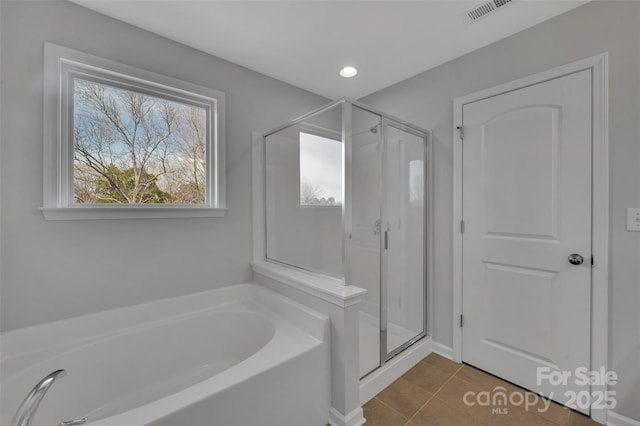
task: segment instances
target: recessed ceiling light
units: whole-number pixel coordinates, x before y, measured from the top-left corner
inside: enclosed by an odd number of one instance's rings
[[[349,78],[353,77],[357,75],[358,71],[355,67],[349,66],[344,66],[339,72],[339,73],[342,77]]]

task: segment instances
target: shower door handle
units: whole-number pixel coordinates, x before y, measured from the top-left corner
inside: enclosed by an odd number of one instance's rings
[[[387,250],[389,249],[389,229],[388,229],[384,231],[384,249]]]

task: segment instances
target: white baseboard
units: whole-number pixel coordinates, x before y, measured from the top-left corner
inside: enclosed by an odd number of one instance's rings
[[[452,360],[453,358],[453,348],[434,341],[433,343],[432,341],[432,352],[433,352],[446,358]]]
[[[360,403],[363,405],[405,373],[432,352],[432,342],[429,336],[404,351],[392,359],[381,368],[375,371],[360,381]]]
[[[364,417],[363,410],[360,406],[347,415],[344,416],[334,408],[332,406],[330,409],[330,415],[329,424],[332,426],[359,426],[363,425],[366,421]]]
[[[612,411],[608,411],[607,416],[607,426],[640,426],[640,421],[635,420],[624,416],[619,414]]]

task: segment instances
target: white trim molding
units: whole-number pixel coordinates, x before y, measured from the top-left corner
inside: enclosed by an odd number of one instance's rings
[[[112,207],[104,206],[97,207],[39,208],[47,220],[89,220],[112,219],[141,219],[180,218],[193,218],[224,217],[226,213],[227,209],[194,207],[160,207],[148,205],[141,205],[138,207],[132,206],[114,206]]]
[[[367,290],[362,288],[351,285],[344,285],[342,280],[284,265],[269,261],[253,262],[252,267],[254,274],[261,275],[326,301],[343,308],[353,305],[358,304]]]
[[[265,158],[265,150],[263,133],[253,131],[251,136],[252,142],[251,157],[252,169],[251,167],[252,221],[252,259],[254,263],[266,261],[266,214],[265,209],[266,203],[264,191],[265,185],[265,174],[264,170]]]
[[[127,219],[151,218],[222,217],[226,214],[225,163],[225,93],[217,90],[195,84],[50,43],[44,43],[43,148],[43,205],[40,210],[47,220]],[[97,84],[196,107],[203,111],[206,124],[205,152],[202,158],[206,182],[204,202],[198,205],[174,204],[77,203],[74,194],[74,116],[74,83],[81,80],[90,81]]]
[[[433,350],[431,337],[425,337],[396,356],[387,362],[381,367],[371,373],[364,378],[360,380],[360,403],[363,405],[373,398],[379,393],[403,375],[409,370],[434,351]]]
[[[453,360],[453,348],[449,346],[447,346],[438,342],[433,341],[432,344],[432,352],[448,359]]]
[[[607,415],[607,426],[640,426],[640,421],[635,420],[612,411],[609,411]]]
[[[608,53],[598,55],[488,89],[483,90],[455,99],[453,103],[453,153],[454,157],[453,168],[453,224],[453,361],[462,362],[462,332],[459,321],[462,310],[462,235],[459,230],[463,212],[462,199],[462,141],[457,128],[463,124],[462,110],[464,105],[476,101],[550,80],[580,71],[589,69],[592,73],[592,155],[592,252],[594,259],[592,271],[591,352],[591,370],[597,370],[601,367],[608,368],[608,362],[609,236],[609,214],[610,206],[609,183],[608,98]],[[591,408],[591,418],[604,425],[607,420],[607,410],[602,408]],[[592,391],[606,392],[606,385],[592,386]]]
[[[348,415],[344,416],[337,410],[330,406],[330,415],[329,424],[332,426],[359,426],[364,425],[366,421],[364,417],[363,409],[360,407],[354,410],[350,413]]]

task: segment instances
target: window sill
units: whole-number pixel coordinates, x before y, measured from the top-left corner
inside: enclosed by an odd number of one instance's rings
[[[341,211],[342,209],[342,205],[307,205],[299,204],[298,208],[306,210],[325,210],[323,209],[332,210],[337,210]]]
[[[220,208],[186,207],[127,207],[115,206],[113,207],[79,207],[57,208],[39,208],[46,220],[90,220],[113,219],[148,219],[171,218],[199,218],[224,217],[228,209]]]

